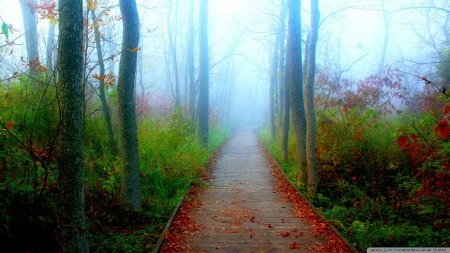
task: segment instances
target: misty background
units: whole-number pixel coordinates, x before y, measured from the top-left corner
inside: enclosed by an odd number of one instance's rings
[[[450,15],[450,3],[446,0],[395,0],[351,1],[338,0],[334,1],[320,1],[320,23],[317,50],[317,64],[319,71],[325,69],[331,73],[337,73],[342,78],[357,80],[378,73],[388,66],[410,73],[403,76],[403,82],[409,95],[422,89],[423,81],[416,76],[429,75],[434,72],[442,48],[448,48]],[[210,105],[213,111],[211,116],[222,118],[231,126],[264,123],[268,117],[268,102],[269,76],[280,6],[280,0],[210,0],[209,7],[210,86]],[[176,77],[180,83],[182,104],[186,104],[189,98],[186,45],[188,36],[189,0],[172,0],[172,4],[166,0],[137,1],[141,25],[141,37],[136,85],[136,91],[141,103],[147,104],[156,112],[170,111],[174,106]],[[16,30],[9,36],[15,39],[15,46],[0,47],[0,75],[3,80],[18,68],[25,71],[26,67],[20,58],[26,54],[23,23],[19,1],[2,1],[0,16],[3,22],[11,25]],[[100,2],[98,10],[103,12],[99,29],[104,37],[108,38],[103,44],[105,58],[119,53],[122,33],[118,1]],[[38,17],[39,46],[41,58],[45,56],[50,20]],[[309,27],[309,2],[302,1],[302,36],[305,40]],[[173,66],[173,53],[169,49],[168,23],[172,30],[172,39],[176,55],[178,76]],[[119,55],[108,61],[107,70],[117,76]],[[93,45],[88,54],[93,55],[91,61],[92,75],[99,71],[95,69],[95,51]],[[198,62],[198,37],[196,43],[195,61]],[[197,0],[194,21],[198,20]],[[56,50],[55,39],[52,46]],[[194,74],[198,77],[198,68]]]

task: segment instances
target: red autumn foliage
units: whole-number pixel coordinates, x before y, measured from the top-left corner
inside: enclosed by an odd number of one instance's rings
[[[435,133],[439,133],[442,139],[446,139],[448,137],[450,129],[448,125],[448,120],[446,119],[442,119],[436,127],[434,131]]]

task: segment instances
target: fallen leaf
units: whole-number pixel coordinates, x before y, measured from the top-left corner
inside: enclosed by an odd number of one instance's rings
[[[279,233],[281,234],[283,238],[288,237],[290,234],[290,232],[285,232],[287,233]]]
[[[250,219],[251,222],[254,222],[255,217],[253,215]]]
[[[268,224],[268,228],[272,228],[274,227],[270,224]]]
[[[290,249],[297,249],[298,248],[298,244],[295,240],[294,242],[290,244]]]

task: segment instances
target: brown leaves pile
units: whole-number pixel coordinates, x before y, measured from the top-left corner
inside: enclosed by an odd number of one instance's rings
[[[187,243],[187,237],[183,236],[187,234],[192,235],[200,229],[196,224],[192,217],[189,213],[199,208],[203,203],[194,197],[200,195],[198,194],[204,190],[204,188],[198,185],[193,185],[190,189],[185,199],[173,221],[167,234],[164,238],[165,238],[163,245],[160,252],[172,253],[173,252],[196,252]],[[188,246],[181,246],[186,245]]]

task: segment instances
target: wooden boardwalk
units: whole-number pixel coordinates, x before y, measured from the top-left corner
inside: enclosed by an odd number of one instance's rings
[[[320,243],[326,243],[326,237],[312,233],[311,226],[306,220],[295,217],[294,206],[281,194],[276,191],[276,179],[272,176],[272,171],[259,143],[255,127],[246,127],[235,130],[232,137],[224,146],[217,161],[213,167],[208,187],[197,196],[202,205],[189,213],[199,230],[192,233],[186,233],[186,243],[188,247],[185,252],[285,252],[318,252]]]

